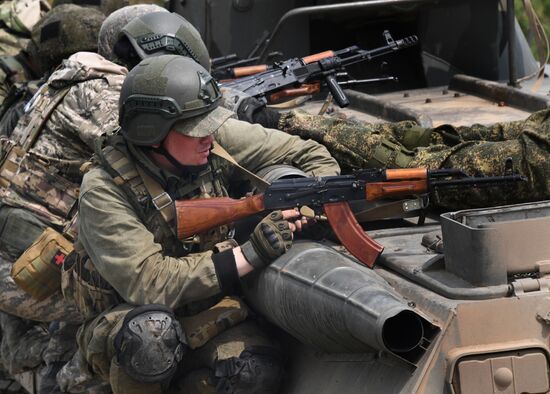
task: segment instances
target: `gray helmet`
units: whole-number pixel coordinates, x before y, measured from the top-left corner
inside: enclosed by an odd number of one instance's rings
[[[104,14],[97,10],[78,6],[71,4],[66,4],[54,8],[43,17],[32,29],[32,39],[36,52],[37,59],[40,64],[40,67],[43,73],[60,64],[62,60],[77,52],[84,51],[97,52],[97,38],[100,27],[105,18]]]
[[[122,30],[127,23],[133,19],[149,13],[161,12],[168,13],[167,10],[157,5],[151,4],[136,4],[138,5],[127,6],[117,10],[110,14],[104,21],[99,32],[98,45],[98,53],[107,59],[117,63],[125,63],[114,54],[114,46],[119,37]]]
[[[130,142],[136,145],[148,146],[160,143],[171,130],[193,137],[202,137],[213,134],[233,113],[219,106],[222,95],[216,82],[204,68],[190,58],[174,55],[162,55],[145,59],[129,72],[122,85],[119,104],[119,119],[123,136]]]
[[[134,64],[145,58],[166,54],[172,54],[190,57],[207,70],[210,70],[210,59],[208,51],[199,33],[191,23],[181,16],[175,13],[151,13],[134,19],[125,26],[113,50],[118,57],[126,60],[127,64],[132,65],[132,56]]]

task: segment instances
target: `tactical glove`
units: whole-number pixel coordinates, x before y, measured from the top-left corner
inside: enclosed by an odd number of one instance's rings
[[[256,227],[249,240],[241,246],[241,251],[249,263],[255,268],[263,268],[282,255],[291,247],[293,238],[292,231],[290,230],[288,221],[284,219],[281,211],[274,211],[260,222]]]
[[[237,110],[238,119],[251,123],[258,123],[264,127],[277,129],[280,117],[279,112],[266,107],[265,103],[253,97],[249,97],[242,100]]]

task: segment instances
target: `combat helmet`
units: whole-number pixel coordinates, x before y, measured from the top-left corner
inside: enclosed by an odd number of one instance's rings
[[[162,55],[145,59],[129,72],[122,85],[119,104],[119,121],[123,135],[132,145],[149,146],[160,143],[171,130],[193,137],[203,137],[214,133],[233,113],[219,106],[221,99],[221,93],[215,81],[205,69],[190,58],[174,55]]]
[[[124,27],[114,48],[115,55],[123,59],[129,64],[137,64],[141,59],[166,54],[171,54],[189,57],[196,61],[206,70],[210,70],[210,59],[208,51],[199,33],[191,23],[181,16],[175,13],[150,13],[134,19]]]
[[[117,10],[110,14],[104,21],[100,28],[98,40],[98,53],[107,59],[116,63],[125,64],[124,60],[117,57],[114,52],[114,46],[120,35],[122,30],[127,23],[135,18],[151,13],[169,13],[166,9],[153,4],[137,4],[135,5],[127,6]]]
[[[31,53],[32,57],[38,60],[42,72],[46,72],[61,63],[62,60],[77,52],[84,51],[97,52],[97,39],[100,26],[106,17],[100,11],[82,7],[71,4],[66,4],[54,8],[43,17],[32,29],[32,51],[37,53]]]

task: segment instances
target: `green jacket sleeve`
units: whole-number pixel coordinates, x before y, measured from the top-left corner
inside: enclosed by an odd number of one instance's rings
[[[296,136],[292,136],[280,131],[272,129],[267,129],[258,124],[251,124],[234,119],[229,119],[218,130],[215,137],[218,143],[226,149],[239,164],[251,171],[255,172],[270,165],[281,164],[291,165],[300,169],[312,176],[331,176],[340,174],[340,167],[324,146],[312,140],[303,140]]]
[[[190,302],[210,297],[220,292],[211,252],[198,253],[179,258],[163,256],[161,245],[154,242],[153,235],[141,222],[122,190],[115,184],[107,173],[100,169],[94,169],[84,176],[79,209],[80,217],[79,238],[100,274],[111,284],[125,301],[137,305],[156,303],[164,304],[174,309]]]

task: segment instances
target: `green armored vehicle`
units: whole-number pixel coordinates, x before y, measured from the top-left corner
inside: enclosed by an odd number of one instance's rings
[[[550,201],[443,213],[429,211],[422,226],[414,216],[414,199],[403,202],[401,218],[373,221],[364,226],[369,235],[385,247],[373,270],[359,263],[340,246],[329,242],[300,241],[284,256],[251,281],[246,291],[250,305],[277,327],[290,355],[284,393],[545,393],[550,391],[550,288],[547,275],[550,270]],[[298,57],[331,49],[335,50],[355,45],[367,49],[383,44],[382,32],[389,29],[395,38],[417,34],[420,44],[373,62],[363,62],[348,69],[355,80],[392,75],[399,80],[362,84],[345,92],[351,104],[345,110],[333,105],[334,114],[372,122],[414,120],[424,126],[485,124],[526,118],[532,112],[549,107],[549,79],[519,81],[540,69],[515,19],[511,2],[492,0],[380,0],[353,2],[292,0],[245,0],[219,1],[186,0],[171,5],[199,28],[214,58],[234,54],[235,60],[258,57],[257,62]],[[301,104],[301,109],[318,114],[326,93]]]

